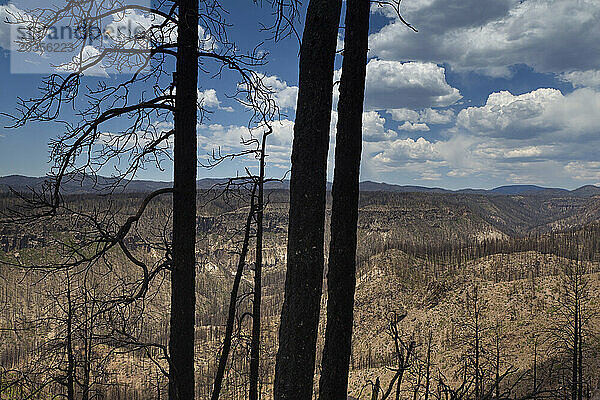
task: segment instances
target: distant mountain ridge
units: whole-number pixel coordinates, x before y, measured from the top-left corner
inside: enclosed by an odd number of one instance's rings
[[[574,190],[570,190],[562,188],[553,188],[534,185],[510,185],[502,186],[491,189],[475,189],[469,188],[453,190],[436,187],[431,188],[429,187],[404,185],[398,185],[368,181],[364,181],[360,183],[360,191],[377,191],[400,192],[446,193],[469,194],[504,195],[562,195],[591,196],[600,195],[600,187],[592,185],[586,185]]]
[[[370,181],[361,181],[359,191],[407,193],[411,192],[426,193],[441,193],[499,195],[550,195],[557,196],[561,195],[587,197],[600,195],[600,187],[592,185],[586,185],[574,190],[569,190],[561,188],[552,188],[533,185],[510,185],[502,186],[491,189],[465,189],[453,190],[436,187],[430,187],[407,185],[399,185]],[[118,192],[134,193],[147,192],[170,186],[172,182],[145,180],[135,180],[119,182],[114,178],[98,176],[97,177],[86,176],[66,179],[61,186],[65,194],[105,193],[107,187],[116,186]],[[32,177],[19,175],[0,176],[0,193],[8,193],[12,189],[18,191],[27,191],[33,188],[40,189],[46,180],[46,177]],[[228,178],[202,178],[197,181],[197,188],[202,189],[210,189],[227,182]],[[289,189],[289,180],[278,182],[269,182],[266,186],[270,189]],[[332,184],[328,181],[326,189],[331,190]]]

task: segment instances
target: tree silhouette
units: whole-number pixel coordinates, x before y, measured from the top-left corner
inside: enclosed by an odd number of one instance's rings
[[[370,2],[365,0],[349,0],[346,4],[344,50],[338,109],[338,119],[336,136],[334,177],[332,193],[331,238],[330,244],[327,280],[327,320],[319,389],[319,398],[323,400],[330,399],[338,399],[347,392],[353,322],[354,294],[356,283],[356,258],[360,162],[362,147],[362,122],[368,43]]]
[[[316,346],[323,278],[324,256],[323,250],[326,197],[326,172],[333,89],[333,71],[341,4],[341,0],[309,0],[300,52],[297,108],[294,129],[290,183],[290,204],[288,228],[287,268],[284,301],[282,309],[274,387],[274,399],[310,399],[313,391]]]
[[[142,273],[137,284],[110,303],[130,304],[144,297],[153,278],[165,271],[169,272],[171,282],[170,323],[168,352],[170,400],[194,399],[194,344],[196,264],[196,189],[197,149],[196,128],[208,111],[198,97],[198,74],[210,79],[232,70],[237,76],[233,97],[253,111],[249,124],[261,125],[271,120],[277,111],[269,89],[262,84],[262,76],[252,70],[265,63],[265,55],[257,51],[243,54],[227,37],[226,12],[217,1],[180,0],[159,2],[151,7],[114,1],[89,1],[83,2],[67,2],[63,8],[38,8],[13,17],[12,23],[28,25],[32,33],[18,44],[24,49],[35,49],[42,43],[48,28],[63,22],[78,26],[91,26],[109,17],[122,18],[130,13],[144,14],[151,20],[142,34],[120,37],[94,55],[88,56],[85,50],[87,36],[74,42],[77,56],[62,68],[63,73],[52,73],[42,81],[40,97],[32,99],[20,99],[16,114],[11,117],[11,127],[19,127],[31,122],[61,121],[65,132],[51,142],[53,167],[44,189],[22,198],[24,206],[12,216],[16,219],[50,219],[74,213],[64,201],[61,188],[66,182],[91,180],[108,193],[121,188],[142,168],[153,165],[159,168],[172,159],[174,175],[173,186],[155,191],[144,198],[137,213],[118,223],[106,224],[110,217],[80,213],[81,218],[87,218],[92,228],[71,248],[70,261],[56,267],[65,269],[92,264],[117,250]],[[163,260],[150,267],[127,247],[127,237],[139,222],[149,203],[163,195],[172,195],[172,233],[163,247]],[[295,4],[275,0],[269,3],[274,7],[275,22],[272,28],[278,38],[291,32],[297,10]],[[88,85],[83,75],[97,66],[134,72],[111,80],[99,80],[96,86]],[[110,167],[116,172],[103,186],[98,174]],[[75,110],[76,122],[65,122],[63,115],[66,107]],[[126,128],[109,133],[117,122]]]

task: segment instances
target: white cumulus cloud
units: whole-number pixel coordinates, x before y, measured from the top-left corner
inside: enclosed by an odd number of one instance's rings
[[[275,76],[268,76],[264,75],[262,78],[263,85],[272,91],[275,100],[280,109],[284,110],[286,109],[291,110],[295,109],[297,101],[298,90],[298,86],[289,85],[284,81]]]
[[[362,124],[363,122],[363,140],[369,142],[375,142],[379,141],[392,139],[397,136],[396,132],[385,128],[385,124],[386,120],[376,111],[369,111],[363,113]]]
[[[599,132],[600,120],[600,93],[588,88],[579,89],[564,96],[558,89],[543,88],[519,95],[514,95],[507,91],[503,91],[490,94],[485,105],[481,107],[471,107],[461,110],[457,117],[457,127],[480,135],[525,140],[542,136],[546,138],[575,140],[575,138],[595,135]]]
[[[387,61],[383,60],[371,59],[367,65],[365,104],[366,110],[376,110],[406,108],[418,109],[430,107],[444,107],[455,103],[462,98],[459,90],[450,86],[446,81],[444,68],[432,63]]]
[[[412,123],[408,121],[406,121],[397,129],[408,131],[429,131],[430,129],[427,124],[423,123]]]
[[[220,100],[218,98],[217,93],[215,89],[207,89],[203,91],[198,90],[198,102],[201,107],[209,109],[217,109],[229,112],[233,112],[235,110],[231,107],[223,107]]]
[[[527,64],[539,72],[551,72],[560,73],[577,70],[583,71],[596,68],[600,63],[600,52],[596,51],[600,29],[600,3],[596,0],[429,0],[417,1],[403,9],[403,16],[419,29],[419,33],[412,32],[395,18],[378,32],[370,36],[370,55],[390,60],[403,60],[407,59],[439,63],[447,63],[455,70],[477,71],[493,76],[507,76],[511,74],[510,67],[517,64]]]

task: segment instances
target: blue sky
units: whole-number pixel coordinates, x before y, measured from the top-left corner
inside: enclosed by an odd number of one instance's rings
[[[392,183],[453,188],[476,187],[488,188],[501,185],[526,183],[574,188],[587,184],[600,184],[600,51],[600,0],[403,0],[402,15],[420,31],[416,34],[401,24],[389,9],[373,7],[363,132],[364,139],[361,179]],[[239,1],[226,17],[231,26],[230,35],[240,49],[250,49],[262,42],[270,62],[259,70],[273,91],[282,111],[281,120],[274,123],[274,133],[270,138],[269,173],[274,176],[283,176],[289,168],[297,80],[298,44],[292,37],[274,45],[260,29],[260,22],[270,22],[270,9],[257,7],[250,1]],[[217,147],[231,151],[240,150],[240,137],[248,137],[248,114],[243,107],[227,97],[236,89],[230,74],[216,80],[201,73],[199,90],[212,114],[198,128],[198,140],[201,158]],[[17,174],[41,176],[48,171],[48,140],[60,133],[61,125],[31,124],[15,130],[0,129],[0,175]],[[6,23],[0,29],[2,93],[0,97],[0,112],[12,112],[18,96],[34,96],[42,75],[17,73],[11,68]],[[239,158],[211,170],[199,168],[199,177],[236,175],[254,161]],[[140,172],[138,178],[170,180],[171,170],[167,162],[163,171],[150,168]],[[5,3],[0,10],[3,22],[9,7],[25,10],[30,2]],[[330,172],[333,162],[336,113],[334,107],[330,148]],[[88,82],[119,79],[108,71],[108,77],[85,77]],[[339,56],[336,63],[338,78],[341,61]],[[340,30],[340,47],[344,41]]]

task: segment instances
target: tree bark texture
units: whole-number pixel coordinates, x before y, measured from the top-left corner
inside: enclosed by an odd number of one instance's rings
[[[308,7],[300,53],[299,70],[299,87],[294,134],[290,183],[290,204],[288,234],[287,265],[284,300],[279,331],[279,347],[276,362],[274,396],[276,400],[290,399],[307,400],[312,398],[317,333],[322,290],[324,257],[324,236],[326,192],[326,173],[332,101],[334,63],[341,6],[341,0],[310,0]]]
[[[330,244],[327,287],[328,291],[326,335],[322,363],[322,369],[319,388],[321,400],[346,399],[347,395],[350,354],[351,356],[354,299],[356,280],[356,259],[360,164],[362,145],[362,123],[368,42],[370,4],[369,0],[348,0],[346,6],[344,52],[338,107],[338,118],[336,138]]]
[[[195,304],[195,264],[197,145],[196,131],[197,117],[198,47],[198,0],[179,0],[179,13],[177,47],[176,84],[174,123],[175,134],[174,145],[173,235],[172,244],[173,264],[171,274],[171,309],[169,346],[170,356],[169,375],[169,400],[194,400],[194,344]]]

